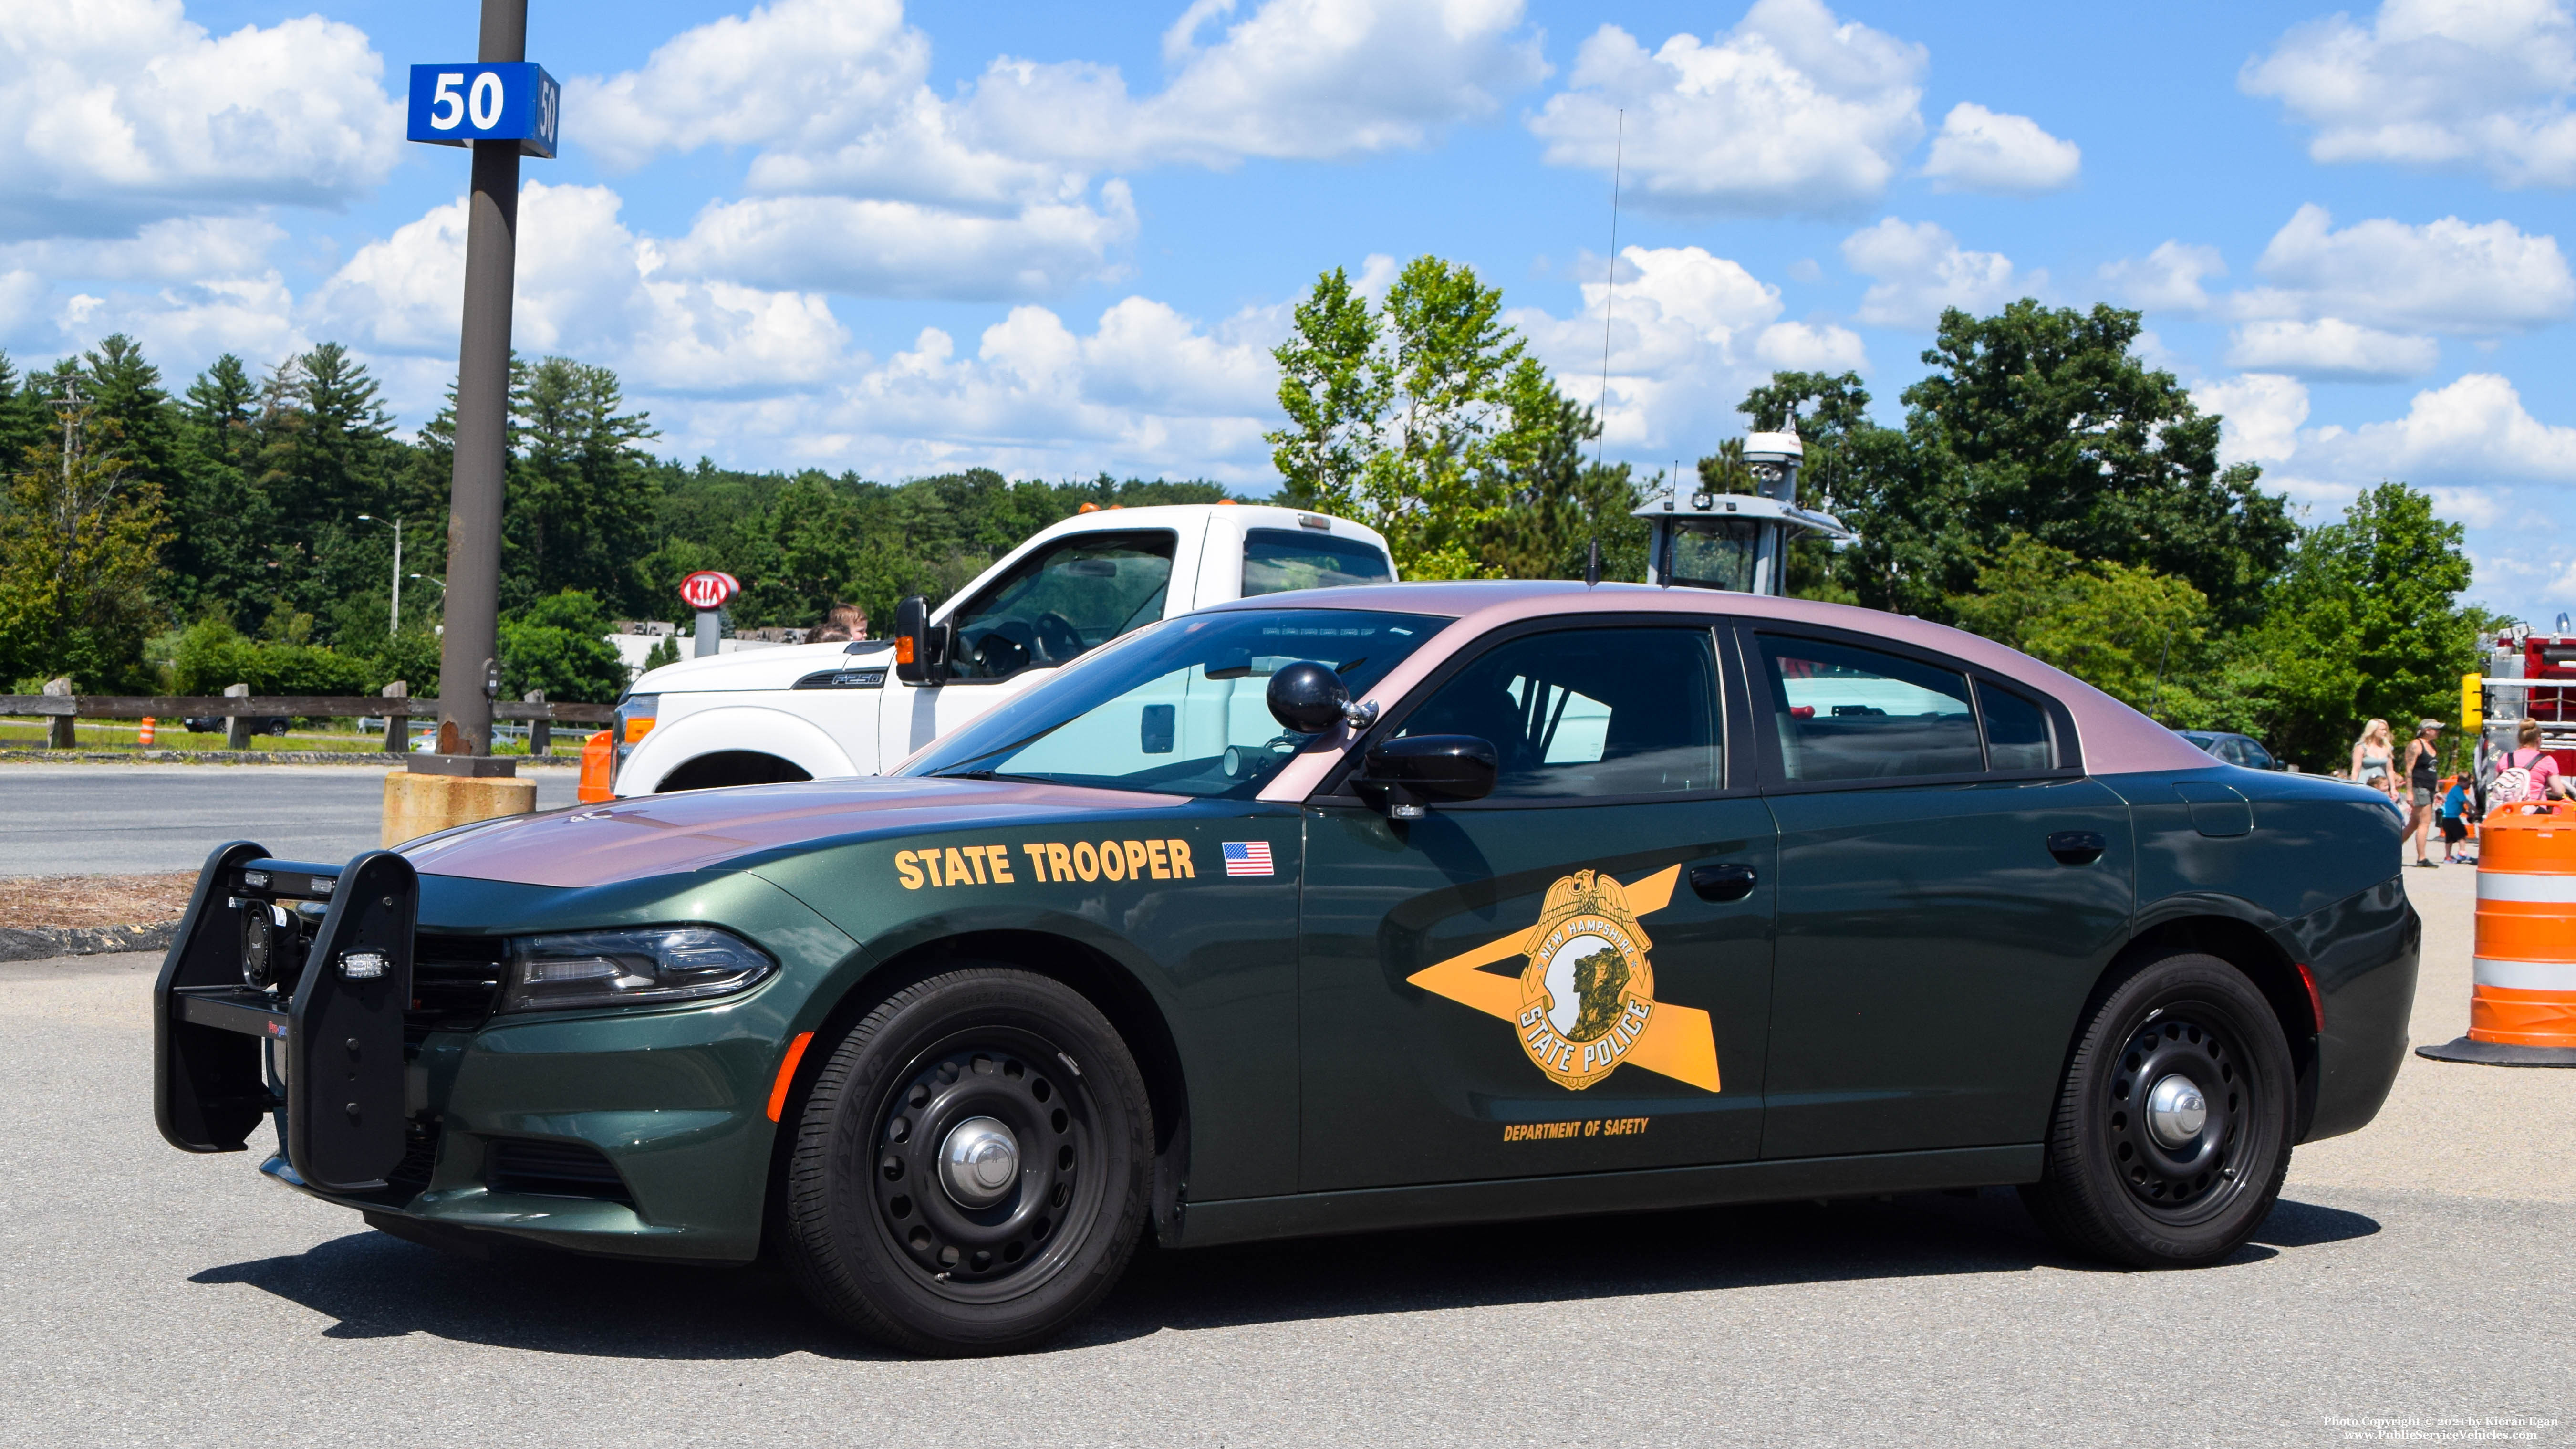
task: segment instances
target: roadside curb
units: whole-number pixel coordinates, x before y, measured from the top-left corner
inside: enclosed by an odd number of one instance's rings
[[[173,921],[146,925],[86,928],[0,928],[0,962],[32,961],[64,956],[169,949],[180,923]]]
[[[281,751],[273,752],[197,751],[95,751],[32,749],[0,749],[0,762],[261,765],[339,765],[399,768],[409,756],[372,751]],[[577,756],[504,756],[520,765],[542,768],[578,768],[581,762]]]

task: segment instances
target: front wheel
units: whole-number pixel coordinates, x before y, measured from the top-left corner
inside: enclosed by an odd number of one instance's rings
[[[902,1352],[948,1355],[1004,1353],[1033,1347],[1067,1328],[1115,1285],[1142,1231],[1152,1150],[1150,1112],[1140,1074],[1116,1030],[1084,997],[1051,978],[1002,967],[977,967],[936,976],[895,993],[849,1029],[819,1072],[801,1118],[788,1174],[785,1258],[815,1304],[848,1325]]]
[[[2268,1215],[2287,1173],[2293,1127],[2293,1074],[2287,1043],[2269,1003],[2235,967],[2209,954],[2179,953],[2141,964],[2116,985],[2097,1006],[2070,1061],[2050,1127],[2041,1181],[2021,1189],[2026,1206],[2055,1240],[2078,1253],[2141,1268],[2196,1267],[2222,1260],[2243,1243]]]

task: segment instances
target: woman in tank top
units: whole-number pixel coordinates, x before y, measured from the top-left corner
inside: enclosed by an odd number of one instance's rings
[[[2378,790],[2393,800],[2397,798],[2392,767],[2394,757],[2390,727],[2386,720],[2374,718],[2368,721],[2353,750],[2352,763],[2352,778],[2357,782]]]
[[[2429,858],[2428,845],[2434,818],[2438,779],[2438,736],[2443,726],[2441,721],[2427,718],[2419,721],[2419,728],[2406,751],[2405,766],[2412,807],[2407,827],[2417,850],[2416,866],[2435,868],[2438,864]]]

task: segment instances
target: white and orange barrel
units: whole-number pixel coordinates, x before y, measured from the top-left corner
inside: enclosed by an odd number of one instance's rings
[[[2576,801],[2500,804],[2483,822],[2477,879],[2471,1019],[2468,1034],[2444,1048],[2421,1048],[2422,1055],[2495,1064],[2576,1066]]]
[[[138,737],[138,748],[151,748],[154,744],[156,719],[150,716],[146,716],[141,719]]]

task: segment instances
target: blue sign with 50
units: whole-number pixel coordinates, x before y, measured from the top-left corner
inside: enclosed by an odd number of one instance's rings
[[[407,135],[410,140],[463,146],[477,140],[518,140],[522,154],[551,158],[555,155],[559,114],[559,86],[536,62],[416,65],[411,68]]]

